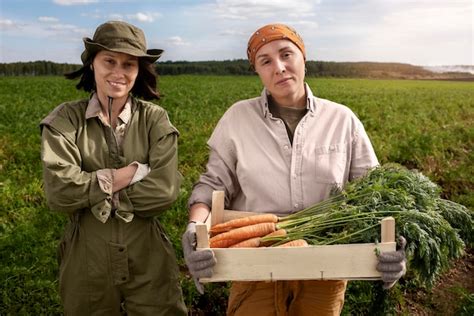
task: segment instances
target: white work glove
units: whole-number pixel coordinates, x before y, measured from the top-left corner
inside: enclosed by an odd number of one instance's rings
[[[383,288],[386,289],[390,289],[406,272],[406,257],[405,253],[406,239],[401,235],[398,240],[398,250],[395,251],[383,252],[378,255],[378,263],[376,269],[382,274]]]
[[[196,250],[196,230],[195,223],[191,221],[188,225],[185,232],[182,237],[182,245],[184,256],[185,261],[188,268],[193,278],[196,287],[199,293],[202,294],[204,293],[204,289],[203,285],[199,282],[199,278],[207,277],[211,277],[213,273],[212,267],[216,264],[216,260],[213,251],[210,249]]]

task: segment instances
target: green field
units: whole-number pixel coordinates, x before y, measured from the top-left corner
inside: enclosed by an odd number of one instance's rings
[[[73,82],[57,77],[0,77],[0,281],[0,315],[56,315],[61,313],[57,289],[57,272],[56,247],[66,217],[48,210],[44,200],[41,175],[39,121],[56,106],[62,102],[88,96],[76,90]],[[410,168],[417,168],[442,187],[444,197],[468,206],[472,211],[474,201],[474,84],[465,82],[364,80],[340,79],[310,79],[306,80],[317,96],[347,105],[357,114],[365,126],[381,163],[398,162]],[[214,284],[206,286],[206,294],[198,297],[185,271],[181,253],[180,238],[186,223],[186,203],[193,183],[204,169],[207,158],[206,141],[221,115],[234,101],[259,95],[262,87],[257,77],[231,76],[167,76],[160,78],[159,87],[163,97],[159,104],[168,110],[171,120],[181,133],[179,147],[180,169],[185,179],[177,203],[161,218],[175,245],[183,272],[182,283],[186,302],[193,311],[205,311],[210,315],[220,315],[225,308],[226,296],[226,284]],[[363,314],[376,310],[390,312],[394,302],[398,303],[398,312],[404,308],[403,294],[405,289],[417,287],[407,279],[388,294],[382,293],[373,282],[353,282],[348,291],[344,313]]]

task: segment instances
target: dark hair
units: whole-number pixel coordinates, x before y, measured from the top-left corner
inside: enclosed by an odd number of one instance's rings
[[[131,92],[133,95],[144,100],[160,99],[160,95],[156,87],[157,85],[157,74],[153,63],[148,60],[143,58],[139,58],[139,69],[137,77]],[[68,79],[74,80],[80,77],[80,80],[76,86],[77,89],[82,89],[85,91],[90,92],[95,91],[96,88],[94,74],[91,68],[92,62],[95,56],[91,56],[84,64],[82,67],[75,71],[63,75]]]

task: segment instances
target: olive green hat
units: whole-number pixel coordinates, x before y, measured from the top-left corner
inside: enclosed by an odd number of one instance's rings
[[[84,65],[87,60],[101,50],[106,50],[123,53],[138,57],[147,59],[153,63],[160,57],[163,52],[161,49],[146,49],[146,41],[144,33],[140,28],[125,22],[119,21],[109,21],[98,26],[92,39],[86,37],[83,38],[85,49],[81,55],[81,59]]]

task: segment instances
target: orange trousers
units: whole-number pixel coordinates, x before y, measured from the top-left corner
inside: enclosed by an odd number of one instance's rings
[[[339,280],[330,280],[326,281],[318,280],[310,280],[308,281],[287,281],[265,282],[233,282],[230,291],[227,313],[228,316],[246,316],[250,315],[263,316],[291,316],[340,315],[344,302],[344,297],[347,281]]]

